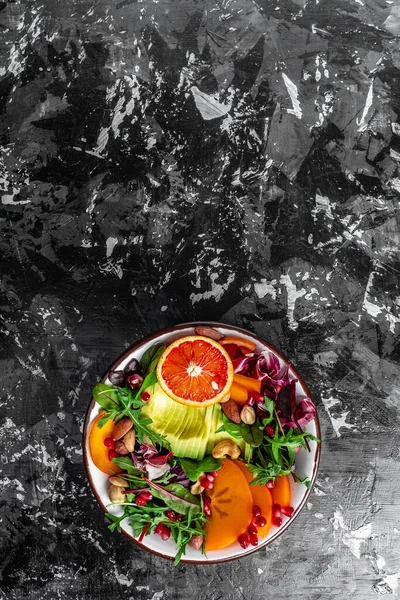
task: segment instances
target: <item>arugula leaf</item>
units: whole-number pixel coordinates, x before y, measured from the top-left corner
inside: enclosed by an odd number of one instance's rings
[[[219,470],[222,466],[222,459],[216,459],[210,455],[199,461],[186,458],[177,457],[183,470],[187,476],[191,481],[197,481],[202,472],[207,472]]]
[[[105,413],[98,422],[97,425],[100,429],[104,426],[106,422],[117,417],[120,414],[118,410],[113,410]]]
[[[271,423],[274,417],[274,410],[275,406],[274,401],[265,396],[264,398],[264,402],[266,409],[269,413],[270,416],[263,419],[262,423],[265,426]]]
[[[162,354],[166,347],[164,343],[157,343],[146,350],[142,356],[140,360],[140,365],[142,369],[143,373],[147,373],[150,371],[154,370],[157,363]]]
[[[93,387],[92,391],[92,395],[95,401],[103,408],[108,411],[117,408],[119,404],[118,393],[118,387],[113,388],[101,382],[99,382]]]
[[[179,513],[183,514],[187,514],[190,508],[193,514],[201,513],[200,501],[180,484],[170,484],[166,486],[161,486],[150,480],[145,477],[142,478],[152,487],[152,495],[164,501],[167,506]]]

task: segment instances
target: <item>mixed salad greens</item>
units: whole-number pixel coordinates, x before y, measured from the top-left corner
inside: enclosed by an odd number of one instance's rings
[[[120,371],[111,371],[108,376],[111,384],[97,383],[93,389],[93,397],[103,410],[95,426],[101,429],[111,426],[122,434],[104,438],[104,444],[111,466],[115,465],[115,471],[110,477],[110,500],[123,508],[122,516],[106,513],[111,522],[108,529],[121,531],[121,522],[127,519],[139,541],[151,533],[159,534],[164,541],[173,537],[177,548],[175,564],[179,562],[189,545],[204,552],[207,524],[212,514],[211,497],[207,494],[223,465],[223,458],[207,454],[200,460],[176,455],[172,450],[170,441],[156,430],[146,408],[157,384],[156,367],[166,345],[158,343],[148,349],[139,360],[133,359]],[[289,378],[289,365],[282,366],[273,352],[245,352],[239,345],[230,347],[230,355],[235,373],[261,381],[261,392],[252,392],[245,405],[250,408],[254,417],[246,422],[230,419],[222,403],[216,434],[225,435],[247,449],[237,459],[246,463],[254,478],[249,484],[273,488],[276,477],[290,474],[297,483],[310,486],[310,478],[295,473],[295,455],[301,447],[310,450],[309,441],[320,442],[317,438],[304,430],[305,425],[316,417],[316,410],[311,398],[296,400],[296,380]]]

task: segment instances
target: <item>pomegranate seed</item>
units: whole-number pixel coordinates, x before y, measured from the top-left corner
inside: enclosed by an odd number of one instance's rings
[[[279,528],[282,523],[282,519],[279,517],[277,517],[273,516],[271,520],[272,524],[273,525]]]
[[[261,516],[258,516],[254,522],[253,521],[254,526],[258,528],[263,527],[266,525],[267,521],[265,517]]]
[[[242,533],[238,538],[238,542],[241,546],[241,547],[245,549],[249,546],[250,540],[250,536],[246,533]]]
[[[141,542],[146,534],[148,529],[149,529],[150,525],[150,523],[146,523],[143,528],[139,538],[138,541]]]
[[[212,474],[208,473],[206,476],[206,477],[208,480],[209,481],[212,483],[214,482],[215,478]]]
[[[164,526],[163,523],[158,523],[154,530],[154,533],[159,534],[161,534],[163,530]]]
[[[182,514],[177,513],[179,514],[177,514],[177,519],[178,521],[182,521]]]
[[[206,489],[212,489],[213,487],[213,483],[206,478],[208,477],[204,477],[200,478],[199,482],[202,487]]]
[[[136,499],[135,501],[138,506],[145,506],[147,503],[147,501],[139,495]]]
[[[250,535],[250,544],[254,546],[258,546],[258,538],[257,534],[252,534],[254,535]]]
[[[144,498],[147,501],[149,501],[153,499],[153,497],[151,493],[147,491],[144,491],[140,493],[140,496]]]
[[[264,397],[263,394],[256,392],[252,392],[250,396],[254,401],[256,403],[262,403],[265,411]]]
[[[126,380],[127,386],[131,389],[135,389],[140,388],[143,381],[143,377],[141,375],[137,374],[127,375]]]
[[[294,511],[294,508],[290,506],[285,506],[281,507],[281,513],[286,516],[291,517]]]
[[[257,528],[252,524],[250,525],[249,525],[247,529],[247,533],[251,536],[253,535],[257,535]]]
[[[205,503],[204,508],[204,512],[207,517],[211,517],[212,515],[212,511],[210,505],[206,505]]]
[[[275,488],[275,483],[272,479],[271,481],[268,481],[265,485],[268,489],[272,489]]]
[[[275,428],[270,425],[266,425],[265,427],[265,431],[269,437],[273,438],[275,434]]]
[[[279,504],[274,504],[272,508],[272,512],[273,516],[278,518],[281,517],[281,505]]]
[[[216,471],[211,471],[211,475],[214,475],[212,476],[217,477],[219,474],[218,470],[214,470]]]
[[[211,497],[207,495],[206,496],[205,494],[203,499],[204,505],[210,505],[211,503]]]
[[[169,539],[171,534],[170,528],[164,525],[163,528],[161,535],[162,540],[165,541]]]
[[[112,449],[114,449],[115,442],[114,442],[113,438],[109,437],[108,437],[104,439],[104,444],[107,448]]]
[[[255,403],[255,402],[254,398],[250,395],[247,401],[247,405],[253,407]]]
[[[108,458],[111,462],[112,459],[117,457],[118,456],[116,451],[114,449],[110,449],[108,452]]]
[[[150,395],[149,393],[144,391],[144,392],[141,393],[140,398],[145,402],[146,402],[150,399]]]
[[[177,516],[175,512],[173,510],[169,510],[165,513],[167,517],[167,518],[172,521],[176,521],[177,520]]]
[[[254,517],[259,517],[261,514],[261,510],[259,506],[258,505],[254,505],[253,508],[252,513]]]

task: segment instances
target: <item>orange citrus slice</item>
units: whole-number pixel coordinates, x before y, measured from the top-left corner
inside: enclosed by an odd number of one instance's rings
[[[232,384],[234,372],[231,360],[224,348],[217,342],[209,338],[194,335],[181,338],[175,341],[168,346],[159,360],[156,371],[158,382],[165,393],[174,400],[184,405],[196,407],[206,407],[219,402],[228,394]]]

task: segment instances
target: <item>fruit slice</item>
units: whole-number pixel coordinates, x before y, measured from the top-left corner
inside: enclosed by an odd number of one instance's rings
[[[246,339],[235,336],[225,336],[219,343],[223,345],[231,344],[235,344],[241,347],[246,348],[251,351],[254,351],[256,347],[256,343],[250,341]]]
[[[272,498],[274,503],[283,506],[289,506],[290,502],[291,494],[289,476],[287,475],[282,475],[275,478],[275,487],[271,489]]]
[[[158,363],[156,372],[158,381],[165,393],[178,403],[193,407],[205,407],[216,403],[223,399],[229,392],[233,381],[233,366],[229,355],[219,343],[209,338],[201,336],[188,336],[179,339],[168,346],[160,358]]]
[[[98,427],[98,422],[105,413],[103,410],[96,418],[91,428],[89,436],[89,445],[91,458],[98,469],[109,475],[121,472],[123,470],[108,459],[108,449],[104,444],[104,440],[109,437],[112,437],[114,426],[114,422],[111,420],[107,421],[105,425],[101,428]]]
[[[212,499],[211,502],[212,516],[206,524],[205,551],[222,549],[236,541],[238,536],[244,532],[250,523],[252,515],[253,499],[244,475],[234,462],[229,459],[223,459],[221,468],[212,488],[208,492]]]
[[[253,499],[253,505],[256,505],[260,507],[262,516],[268,521],[265,526],[258,528],[258,536],[261,538],[265,538],[271,526],[273,500],[269,489],[264,486],[256,485],[250,485],[250,483],[253,479],[253,475],[245,463],[238,460],[235,464],[241,471],[244,475],[249,485],[249,489]]]

